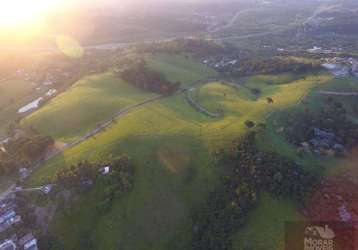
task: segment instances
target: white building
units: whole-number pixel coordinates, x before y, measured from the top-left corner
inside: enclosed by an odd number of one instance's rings
[[[0,243],[0,250],[13,250],[17,249],[16,246],[16,244],[11,240],[6,240]]]
[[[29,233],[27,234],[19,240],[18,244],[25,250],[38,250],[37,241],[37,239],[31,234],[33,233]]]

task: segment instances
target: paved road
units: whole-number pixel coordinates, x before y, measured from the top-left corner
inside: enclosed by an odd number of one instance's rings
[[[195,35],[185,36],[172,37],[163,39],[155,40],[151,40],[136,42],[131,42],[123,43],[125,42],[111,43],[107,43],[94,45],[82,46],[85,49],[112,50],[142,44],[147,44],[163,42],[168,42],[173,41],[179,39],[192,39]],[[261,32],[259,33],[255,33],[243,35],[226,36],[211,38],[206,39],[212,41],[221,41],[233,39],[244,39],[258,37],[274,33],[272,32]],[[0,47],[0,51],[30,51],[57,52],[61,50],[55,47],[50,47],[28,48],[8,48]],[[211,32],[207,34],[212,34]]]
[[[342,96],[358,96],[358,92],[344,92],[328,91],[319,91],[318,93],[322,95],[327,95]]]

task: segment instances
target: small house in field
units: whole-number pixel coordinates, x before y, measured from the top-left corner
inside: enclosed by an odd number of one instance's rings
[[[25,179],[30,175],[30,171],[26,168],[20,168],[19,170],[19,174],[20,180],[24,180]]]
[[[106,166],[101,168],[100,168],[99,172],[103,175],[108,175],[110,173],[111,169],[111,167],[110,166]]]
[[[44,194],[48,194],[52,191],[53,187],[53,185],[49,184],[50,185],[46,185],[41,188],[41,190]]]

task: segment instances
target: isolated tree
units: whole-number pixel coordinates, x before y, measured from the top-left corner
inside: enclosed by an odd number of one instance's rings
[[[271,97],[267,97],[266,99],[268,104],[273,104],[274,102],[274,101]]]
[[[250,129],[254,127],[255,127],[255,123],[253,121],[249,120],[248,120],[246,121],[245,122],[245,126]]]

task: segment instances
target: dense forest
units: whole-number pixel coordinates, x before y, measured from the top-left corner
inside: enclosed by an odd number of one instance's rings
[[[16,134],[0,147],[0,175],[5,175],[12,174],[19,170],[19,168],[25,167],[29,167],[33,163],[41,159],[49,148],[54,144],[54,140],[48,136],[43,136],[33,129],[29,128],[28,129],[20,130],[16,132]]]
[[[148,68],[144,62],[141,62],[133,64],[119,73],[121,78],[131,84],[137,87],[157,93],[165,95],[169,95],[175,93],[179,88],[181,84],[180,82],[172,83],[165,78],[162,74],[158,72]]]
[[[177,40],[166,42],[157,43],[157,44],[146,45],[139,49],[139,51],[150,53],[187,53],[195,56],[200,58],[214,55],[219,55],[231,52],[213,41],[206,40],[202,39],[177,39]]]
[[[269,192],[276,197],[290,197],[300,202],[304,200],[316,183],[319,178],[315,175],[305,171],[301,166],[294,162],[278,155],[260,151],[255,145],[256,132],[253,131],[236,141],[233,146],[234,150],[230,153],[220,152],[216,154],[217,163],[224,171],[221,183],[209,196],[206,202],[201,206],[197,208],[193,215],[194,226],[193,231],[194,236],[191,249],[200,250],[224,250],[231,249],[231,234],[238,230],[245,222],[246,217],[251,208],[255,206],[261,191]]]
[[[242,76],[258,74],[274,74],[287,72],[298,73],[303,73],[310,72],[321,69],[321,66],[317,64],[300,62],[294,60],[275,58],[271,58],[269,59],[255,60],[253,59],[240,62],[238,67],[230,67],[222,70],[225,71],[229,71],[232,75],[237,76]]]

